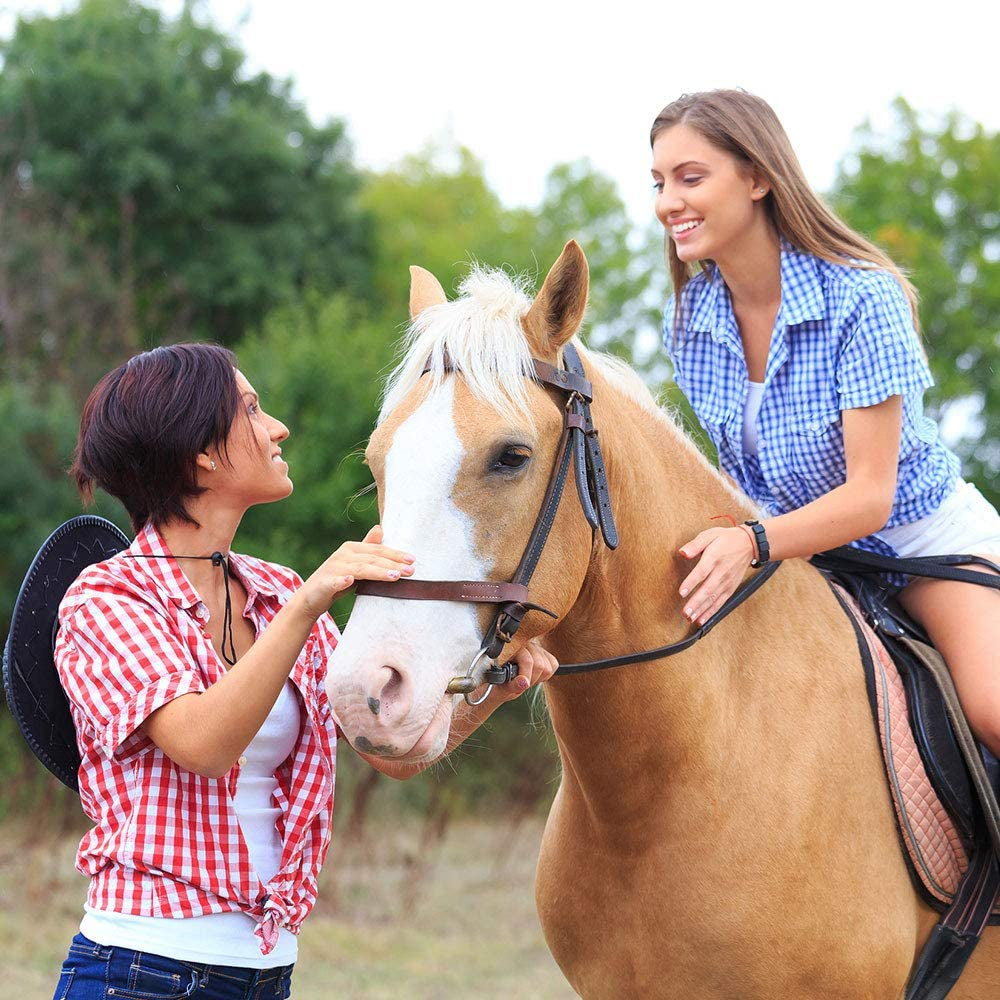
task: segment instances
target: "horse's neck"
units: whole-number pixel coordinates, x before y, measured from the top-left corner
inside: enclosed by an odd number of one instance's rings
[[[758,682],[767,658],[767,623],[780,617],[786,586],[801,586],[807,566],[787,567],[707,637],[676,657],[552,680],[546,689],[567,780],[575,781],[596,811],[607,803],[617,824],[627,812],[643,813],[650,772],[674,779],[684,772],[705,773],[718,765],[720,747],[729,746],[744,700],[766,698]],[[635,402],[619,400],[596,413],[621,542],[616,552],[598,548],[577,603],[547,641],[561,662],[588,661],[661,646],[690,634],[693,628],[683,617],[679,586],[694,564],[678,554],[680,546],[714,523],[708,519],[719,512],[748,517],[749,508],[663,417],[643,412]]]

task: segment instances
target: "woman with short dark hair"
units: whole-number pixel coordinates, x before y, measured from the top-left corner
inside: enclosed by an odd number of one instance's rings
[[[95,825],[80,844],[76,867],[91,879],[81,932],[74,938],[55,993],[56,1000],[98,997],[288,997],[298,929],[315,902],[317,877],[329,844],[338,731],[324,686],[326,665],[339,634],[326,609],[355,579],[394,580],[413,574],[413,556],[383,545],[378,525],[360,542],[346,542],[304,581],[288,568],[229,551],[238,525],[248,507],[282,499],[293,491],[281,446],[289,430],[266,411],[230,352],[213,344],[181,344],[141,353],[103,378],[85,404],[72,474],[86,499],[98,486],[123,502],[137,535],[128,550],[83,572],[60,604],[56,665],[71,706],[82,762],[78,775],[82,806]],[[519,657],[522,677],[454,727],[450,750],[500,704],[553,672],[553,659],[534,644]],[[371,760],[388,773],[405,778],[426,765]]]

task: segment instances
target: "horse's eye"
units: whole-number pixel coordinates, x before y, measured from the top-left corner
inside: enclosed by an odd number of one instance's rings
[[[498,471],[511,471],[520,469],[527,463],[531,456],[528,450],[521,448],[506,448],[501,452],[496,461],[494,468]]]

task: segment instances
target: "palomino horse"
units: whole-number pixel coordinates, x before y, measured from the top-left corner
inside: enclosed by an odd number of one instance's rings
[[[546,825],[537,872],[537,907],[548,946],[573,988],[585,998],[897,1000],[937,916],[917,898],[901,854],[852,628],[817,570],[794,559],[701,641],[677,657],[578,676],[554,677],[544,689],[562,760],[562,779]],[[554,365],[583,319],[589,277],[583,251],[570,242],[533,303],[505,273],[474,273],[452,303],[429,273],[413,268],[410,347],[390,381],[383,410],[366,454],[378,487],[386,541],[415,553],[418,578],[509,581],[525,545],[549,478],[562,421],[553,393],[531,379],[531,356]],[[594,390],[593,415],[600,434],[621,542],[612,553],[591,530],[569,486],[530,587],[531,600],[558,613],[558,621],[529,612],[508,653],[535,634],[564,662],[592,660],[662,645],[687,633],[677,592],[688,567],[677,550],[721,511],[751,517],[753,506],[714,470],[624,365],[578,348]],[[467,604],[384,599],[360,596],[329,669],[335,712],[348,739],[366,752],[417,760],[441,754],[458,697],[444,692],[478,652],[491,612]],[[1000,997],[1000,930],[988,928],[951,997],[972,1000]],[[443,370],[446,350],[455,373]]]

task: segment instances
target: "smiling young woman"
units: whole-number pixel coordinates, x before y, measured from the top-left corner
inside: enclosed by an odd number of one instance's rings
[[[751,564],[814,553],[848,543],[887,555],[914,556],[957,552],[1000,558],[1000,516],[972,485],[961,480],[958,458],[941,442],[936,426],[923,413],[923,392],[933,383],[918,334],[915,291],[888,256],[837,218],[809,188],[784,129],[766,101],[742,91],[720,90],[683,96],[659,112],[650,132],[656,215],[664,227],[674,293],[665,312],[664,337],[678,383],[716,447],[722,469],[771,516],[761,523],[707,529],[681,547],[682,556],[698,560],[679,588],[686,617],[703,623],[731,594]],[[994,660],[1000,641],[1000,594],[968,584],[917,579],[902,590],[901,601],[925,627],[948,662],[974,732],[1000,755],[1000,675]]]
[[[95,825],[80,843],[76,868],[91,879],[84,916],[57,983],[56,1000],[114,997],[288,997],[300,926],[315,902],[317,876],[329,845],[338,730],[326,685],[327,662],[340,636],[327,608],[355,580],[396,580],[414,573],[414,557],[384,545],[378,525],[360,542],[345,542],[305,581],[288,568],[230,551],[234,535],[247,508],[287,498],[293,488],[281,447],[290,431],[267,412],[230,352],[213,344],[180,344],[140,354],[103,378],[85,405],[72,474],[86,499],[98,486],[124,503],[137,535],[127,550],[84,571],[61,601],[55,660],[70,705],[82,761],[79,773],[81,804]],[[535,644],[520,656],[521,677],[474,712],[460,713],[447,742],[450,751],[500,704],[551,674],[556,662]],[[427,765],[369,758],[374,766],[396,777],[409,777]]]

